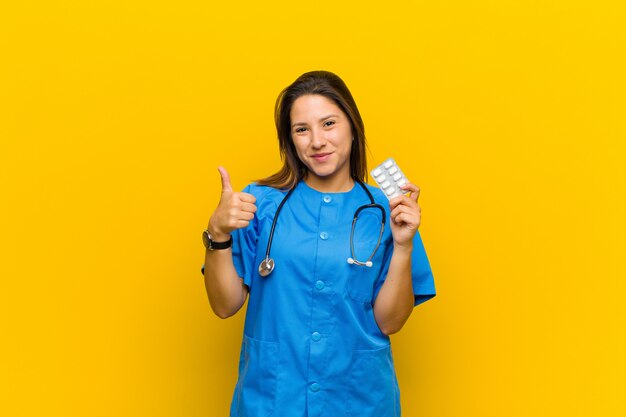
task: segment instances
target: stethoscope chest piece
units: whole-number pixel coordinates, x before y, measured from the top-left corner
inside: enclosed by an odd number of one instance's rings
[[[259,266],[258,270],[259,274],[263,277],[267,277],[274,269],[275,265],[274,261],[272,258],[266,257],[261,263]]]

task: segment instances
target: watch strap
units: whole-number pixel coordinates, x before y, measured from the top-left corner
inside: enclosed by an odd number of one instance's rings
[[[230,248],[232,245],[233,241],[232,234],[229,240],[224,242],[217,242],[213,240],[207,228],[203,233],[203,240],[205,247],[209,250],[222,250]]]

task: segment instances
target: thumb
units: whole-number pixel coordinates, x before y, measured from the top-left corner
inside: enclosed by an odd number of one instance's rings
[[[222,195],[226,192],[231,192],[233,191],[230,180],[230,177],[227,171],[224,167],[219,166],[218,169],[219,172],[221,177],[222,189]]]

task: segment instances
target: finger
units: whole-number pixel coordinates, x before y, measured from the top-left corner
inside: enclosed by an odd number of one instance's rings
[[[389,206],[392,211],[400,202],[402,197],[403,196],[399,196],[394,198],[390,200],[389,201]]]
[[[240,201],[253,204],[256,202],[256,198],[251,194],[242,192],[238,193],[237,194],[237,195]]]
[[[236,222],[235,226],[237,229],[244,228],[248,226],[250,222],[245,220],[240,220]]]
[[[400,205],[405,205],[409,207],[415,207],[416,203],[417,202],[410,197],[405,195],[401,195],[401,196],[395,198],[391,200],[390,201],[390,207],[392,210],[399,206]]]
[[[397,216],[398,214],[403,213],[410,214],[408,215],[419,217],[421,214],[421,207],[415,203],[411,202],[415,205],[410,207],[406,205],[398,205],[390,214],[391,217]]]
[[[390,216],[394,223],[398,223],[398,216],[403,213],[403,209],[402,206],[399,206],[391,212]]]
[[[420,193],[420,189],[417,185],[410,183],[408,183],[401,186],[402,191],[403,189],[406,193],[406,191],[410,191],[410,196],[409,196],[412,200],[416,202],[418,200]]]
[[[228,173],[224,167],[219,166],[218,169],[219,172],[221,177],[222,189],[222,195],[226,192],[231,192],[233,191],[230,180],[230,177]]]
[[[241,211],[238,216],[238,221],[244,220],[247,221],[251,221],[254,217],[254,213],[243,211]]]
[[[241,206],[241,210],[246,212],[255,213],[257,209],[256,205],[255,205],[251,203],[242,203]]]
[[[406,218],[407,214],[402,212],[398,213],[396,213],[396,215],[392,217],[394,224],[401,225],[405,223],[406,223]]]
[[[410,208],[404,205],[399,205],[391,212],[390,216],[393,218],[397,217],[400,213],[406,213],[411,215],[415,215],[419,213],[418,211],[412,208]]]
[[[392,210],[400,204],[401,204],[404,199],[409,197],[404,195],[399,195],[401,196],[395,197],[389,201],[389,205]]]
[[[238,215],[232,217],[226,222],[229,230],[233,230],[248,226],[249,222],[254,219],[254,213],[240,212],[236,214]]]
[[[414,214],[402,212],[397,215],[394,219],[394,223],[396,224],[403,225],[403,224],[409,226],[409,227],[413,226],[414,227],[419,225],[419,217],[416,217]]]

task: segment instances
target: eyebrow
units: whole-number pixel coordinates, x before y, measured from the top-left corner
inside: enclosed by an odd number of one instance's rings
[[[328,115],[319,119],[318,121],[322,121],[332,117],[339,117],[339,116],[335,114],[331,114],[329,115]],[[306,123],[304,122],[299,122],[291,125],[292,128],[296,126],[302,125],[306,125]]]

